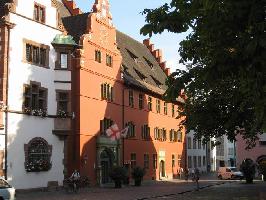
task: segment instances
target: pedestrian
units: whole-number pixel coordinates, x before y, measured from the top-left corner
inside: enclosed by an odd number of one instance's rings
[[[197,186],[197,190],[196,188],[197,192],[199,189],[199,177],[200,173],[198,168],[196,168],[195,171],[194,178],[196,182]]]
[[[185,176],[185,180],[188,181],[189,173],[189,169],[187,167],[184,172]]]
[[[192,181],[195,181],[195,170],[193,169],[192,168],[191,173]]]
[[[182,179],[183,173],[183,168],[181,167],[179,171],[180,179]]]

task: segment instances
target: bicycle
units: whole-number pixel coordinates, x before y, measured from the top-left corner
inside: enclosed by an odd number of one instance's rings
[[[70,178],[66,178],[68,179],[64,179],[63,184],[63,186],[66,192],[73,192],[77,193],[79,190],[79,180],[74,180]]]
[[[90,181],[88,177],[84,176],[76,180],[74,180],[71,178],[64,179],[63,184],[63,186],[66,192],[73,192],[77,193],[78,192],[80,188],[86,188],[90,186]]]

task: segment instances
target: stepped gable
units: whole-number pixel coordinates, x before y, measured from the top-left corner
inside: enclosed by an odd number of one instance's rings
[[[86,13],[73,16],[63,18],[62,21],[65,28],[69,35],[73,36],[74,39],[77,44],[79,44],[80,38],[82,35],[86,33],[87,27],[87,23],[88,17],[90,14],[90,12]]]
[[[56,8],[57,8],[57,12],[58,10],[60,21],[61,19],[62,18],[67,17],[72,15],[70,12],[61,0],[53,0],[54,3]]]
[[[68,10],[73,16],[76,15],[82,14],[82,11],[77,7],[75,2],[72,0],[62,0],[63,4],[67,7]]]
[[[167,77],[165,73],[160,66],[158,62],[147,47],[143,44],[139,42],[125,34],[117,30],[117,44],[122,56],[122,63],[125,83],[128,84],[133,85],[141,89],[147,90],[156,94],[163,95],[167,88],[165,82]]]

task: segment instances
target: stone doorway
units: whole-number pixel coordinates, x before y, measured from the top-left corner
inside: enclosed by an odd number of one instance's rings
[[[166,177],[165,170],[165,161],[161,160],[160,163],[160,178],[165,178]]]
[[[115,158],[115,156],[112,150],[108,148],[106,148],[101,152],[100,157],[101,173],[101,184],[105,184],[111,182],[111,180],[109,176],[109,174],[113,166]]]

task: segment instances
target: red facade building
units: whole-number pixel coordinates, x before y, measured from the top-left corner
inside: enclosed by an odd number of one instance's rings
[[[115,29],[112,23],[108,0],[96,0],[91,13],[76,12],[74,16],[64,18],[63,23],[67,33],[73,36],[79,47],[73,54],[72,64],[72,108],[75,114],[72,126],[73,133],[69,136],[68,149],[68,163],[73,163],[69,166],[68,173],[72,172],[74,168],[78,168],[82,175],[89,176],[93,183],[103,184],[109,182],[109,171],[115,165],[125,166],[130,172],[133,167],[138,166],[146,168],[145,179],[154,180],[172,178],[177,175],[181,166],[185,165],[184,129],[180,129],[178,115],[178,110],[184,101],[180,97],[174,102],[166,102],[161,98],[167,88],[165,84],[165,80],[169,74],[169,69],[165,68],[165,64],[162,60],[162,54],[160,50],[154,50],[154,46],[147,40],[141,43]],[[129,127],[127,138],[113,141],[107,137],[105,131],[115,122],[121,131],[125,127]],[[69,3],[68,8],[73,10],[73,4]]]

